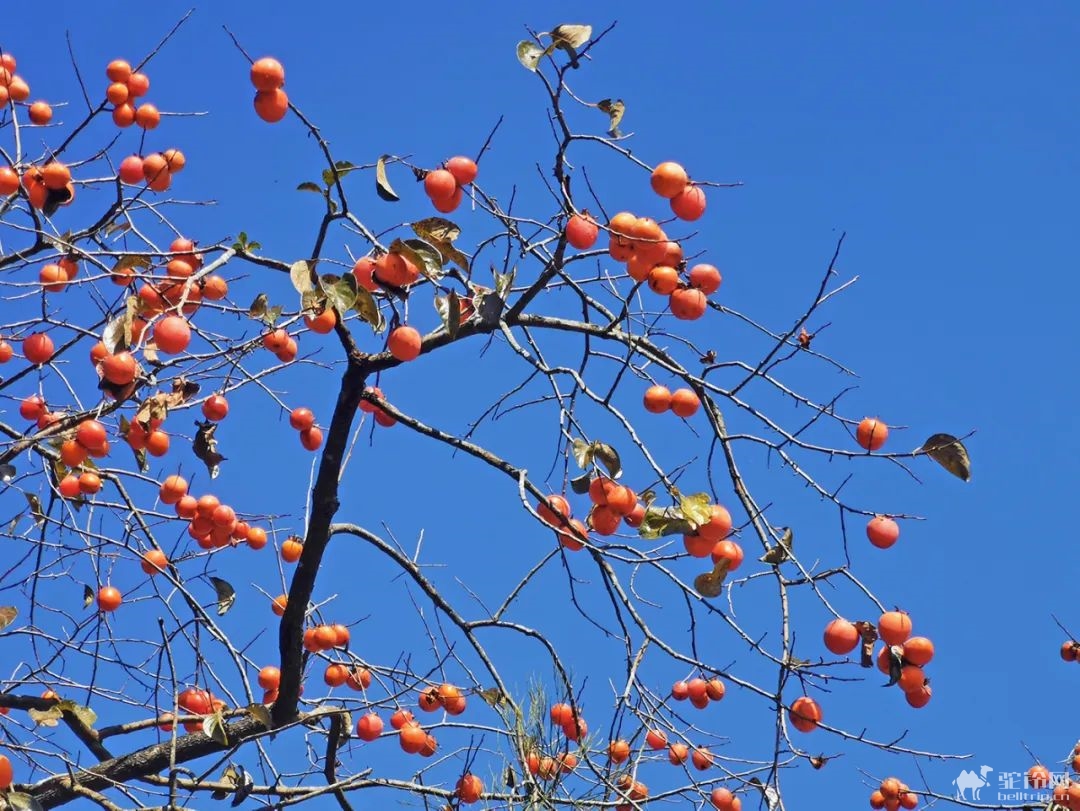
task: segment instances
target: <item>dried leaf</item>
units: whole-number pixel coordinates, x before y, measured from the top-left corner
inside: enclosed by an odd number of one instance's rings
[[[226,580],[212,576],[210,576],[210,580],[214,588],[217,600],[217,612],[219,616],[225,615],[233,606],[236,600],[236,592],[232,585]]]
[[[247,704],[246,710],[249,714],[261,723],[269,730],[272,726],[272,722],[269,709],[265,705],[258,703]]]
[[[206,465],[211,479],[216,478],[220,472],[220,462],[227,460],[218,450],[218,442],[215,436],[218,424],[210,421],[198,423],[198,430],[193,443],[193,453]]]
[[[315,285],[312,279],[311,264],[305,260],[300,260],[290,265],[290,278],[295,289],[302,294],[315,289]]]
[[[594,458],[602,464],[607,470],[611,478],[615,479],[620,477],[622,472],[621,461],[618,452],[611,446],[605,443],[595,440],[592,444],[592,450]]]
[[[777,545],[770,548],[760,559],[761,562],[767,563],[773,565],[778,565],[789,559],[792,548],[793,540],[793,532],[791,528],[786,528]]]
[[[569,482],[572,492],[580,495],[588,494],[591,481],[591,474],[587,472],[577,477],[572,479]]]
[[[722,585],[726,576],[731,561],[727,558],[722,558],[716,563],[711,571],[703,573],[697,576],[694,581],[695,590],[702,596],[708,598],[718,597],[722,592]]]
[[[4,797],[7,803],[7,808],[11,811],[45,811],[44,806],[32,795],[20,792],[8,792]]]
[[[949,472],[966,482],[971,480],[971,468],[969,455],[961,440],[949,434],[939,433],[930,437],[917,452],[925,453],[940,464]]]
[[[385,323],[381,312],[374,298],[370,292],[364,288],[360,287],[357,290],[356,299],[354,303],[354,308],[364,321],[370,324],[377,335],[385,329]]]
[[[820,769],[828,762],[829,758],[823,755],[818,755],[816,756],[810,756],[809,761],[812,767],[816,770]]]
[[[95,601],[95,591],[88,585],[83,584],[83,595],[84,609],[90,607]]]
[[[62,711],[55,705],[45,710],[28,709],[27,713],[30,719],[37,725],[48,727],[56,727],[62,717]]]
[[[229,745],[225,722],[221,711],[219,710],[210,715],[205,717],[202,724],[203,732],[213,740],[223,746]]]
[[[9,463],[0,464],[0,483],[9,484],[14,479],[17,474],[15,466]]]
[[[555,27],[550,33],[553,40],[558,46],[568,45],[572,48],[576,49],[588,42],[592,35],[592,26],[581,24],[562,24]]]
[[[528,40],[524,40],[518,43],[516,50],[518,61],[526,68],[534,72],[537,70],[540,59],[552,50],[550,48],[545,50],[535,43]]]
[[[218,782],[226,784],[235,789],[238,783],[238,773],[236,768],[229,762]],[[229,793],[227,790],[219,789],[212,792],[211,798],[218,801],[226,799]]]
[[[898,682],[902,673],[903,663],[903,649],[901,645],[889,646],[888,660],[889,666],[889,681],[884,686],[893,686]]]
[[[238,786],[234,797],[230,805],[235,808],[242,804],[253,792],[255,785],[253,777],[246,770],[243,766],[238,766]]]
[[[36,523],[40,524],[44,522],[45,518],[40,500],[36,494],[30,493],[25,493],[25,497],[29,505],[31,512]]]
[[[382,200],[390,202],[396,202],[400,199],[389,184],[386,172],[386,160],[393,156],[387,155],[382,155],[378,160],[376,166],[376,188],[378,195]]]
[[[399,254],[411,261],[425,277],[434,282],[439,282],[445,274],[442,268],[442,258],[438,250],[428,243],[418,239],[411,239],[405,240],[395,239],[389,248],[389,252]]]
[[[96,712],[89,708],[71,700],[62,700],[54,706],[62,712],[68,712],[75,716],[85,727],[92,728],[98,718]]]
[[[878,638],[878,632],[875,624],[867,621],[858,621],[853,624],[860,635],[861,655],[860,665],[865,668],[869,668],[875,665],[873,652],[874,644]]]
[[[441,255],[443,264],[452,263],[458,266],[464,272],[468,273],[468,257],[451,244],[460,234],[460,228],[451,221],[438,217],[431,217],[412,224],[412,228],[420,239],[434,247]]]
[[[608,135],[613,138],[618,138],[622,135],[619,129],[619,125],[624,117],[626,107],[624,102],[620,99],[604,99],[597,103],[598,109],[608,114],[610,119],[609,124]]]
[[[495,687],[479,691],[478,696],[492,707],[498,707],[503,704],[507,703],[507,699],[499,688]]]
[[[18,616],[18,611],[16,607],[12,606],[4,606],[0,608],[0,631],[10,626]]]
[[[593,457],[593,450],[591,444],[579,439],[575,439],[572,444],[572,450],[574,458],[579,467],[585,468],[591,465]]]
[[[306,191],[323,194],[324,190],[317,184],[310,181],[300,183],[297,187],[297,191]]]

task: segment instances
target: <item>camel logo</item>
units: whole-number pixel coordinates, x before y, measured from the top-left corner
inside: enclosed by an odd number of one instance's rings
[[[970,790],[971,794],[970,799],[976,801],[980,800],[980,790],[988,784],[987,775],[993,768],[985,765],[980,767],[980,773],[970,770],[963,770],[953,782],[956,787],[956,800],[966,800],[965,792]]]

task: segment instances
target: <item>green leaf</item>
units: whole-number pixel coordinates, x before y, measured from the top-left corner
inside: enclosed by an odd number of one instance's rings
[[[4,606],[0,608],[0,630],[7,629],[18,616],[18,611],[16,607],[12,606]]]
[[[220,617],[224,615],[234,606],[236,599],[236,592],[232,585],[227,581],[218,577],[210,576],[209,578],[214,588],[217,601],[217,612]]]
[[[437,283],[443,278],[442,258],[438,250],[428,243],[418,239],[411,239],[405,240],[395,239],[389,249],[390,253],[397,253],[410,260],[421,272],[424,276],[433,282]]]
[[[712,505],[711,497],[706,493],[700,493],[688,496],[680,496],[679,503],[679,508],[682,514],[695,528],[710,521],[712,517],[711,509]]]
[[[452,222],[440,217],[431,217],[411,224],[412,228],[419,238],[433,246],[441,254],[443,264],[452,263],[456,265],[464,272],[468,273],[468,257],[460,251],[453,245],[453,241],[460,236],[460,228]]]
[[[206,466],[211,479],[216,478],[220,471],[220,462],[227,460],[218,450],[218,442],[215,436],[218,424],[210,421],[198,423],[198,430],[193,442],[193,452]]]
[[[511,291],[516,274],[516,268],[506,274],[494,273],[495,289],[495,293],[505,301],[508,297]]]
[[[620,99],[604,99],[597,103],[597,108],[609,115],[609,124],[608,135],[613,138],[617,138],[621,137],[621,133],[618,127],[624,116],[626,107],[624,102]]]
[[[358,286],[354,308],[364,321],[371,325],[375,334],[381,333],[385,328],[385,323],[381,312],[370,291]]]
[[[376,164],[376,188],[378,196],[385,201],[392,202],[396,202],[400,200],[398,196],[389,184],[386,172],[386,163],[387,159],[393,157],[390,155],[381,155]]]
[[[338,277],[327,274],[320,278],[320,284],[330,303],[339,313],[344,314],[353,309],[356,303],[359,288],[355,276],[351,273],[346,273],[343,277]]]
[[[527,40],[520,41],[516,48],[516,52],[518,60],[524,67],[533,72],[537,70],[540,59],[546,54],[550,52],[550,48],[546,50],[542,48],[534,42]]]
[[[75,716],[85,727],[92,728],[98,718],[96,712],[89,708],[71,700],[63,700],[54,706],[62,712],[68,712]]]
[[[63,715],[57,704],[45,710],[28,709],[27,713],[29,717],[36,725],[48,727],[56,727]]]
[[[223,746],[229,745],[225,721],[221,711],[219,710],[208,716],[203,719],[202,727],[205,734],[213,740]]]
[[[650,507],[646,511],[639,533],[640,537],[647,540],[652,540],[671,535],[686,534],[692,533],[697,526],[686,519],[676,507],[662,508]]]
[[[301,183],[297,187],[297,191],[308,191],[317,193],[321,195],[325,192],[318,184],[309,181]]]
[[[300,260],[290,265],[290,278],[295,289],[302,294],[314,289],[314,283],[312,279],[311,265],[305,260]]]
[[[254,241],[250,241],[246,232],[241,231],[238,236],[237,240],[233,243],[232,248],[238,252],[243,253],[250,253],[259,249],[262,247],[260,243]]]

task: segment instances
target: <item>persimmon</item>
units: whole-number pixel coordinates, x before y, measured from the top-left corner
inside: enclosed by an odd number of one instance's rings
[[[419,280],[421,274],[419,270],[411,260],[399,253],[386,253],[375,260],[375,268],[373,272],[373,278],[378,282],[396,287],[403,288]]]
[[[141,567],[143,572],[152,576],[157,574],[166,570],[169,560],[163,551],[156,549],[151,549],[144,554],[142,558]]]
[[[618,512],[605,505],[600,506],[595,506],[590,512],[588,518],[588,523],[598,534],[606,536],[613,535],[617,530],[622,517]]]
[[[297,407],[290,412],[289,419],[290,426],[296,430],[301,431],[311,428],[314,424],[314,415],[312,411],[305,407]]]
[[[271,91],[282,87],[285,83],[285,73],[283,65],[276,59],[271,57],[263,57],[253,62],[250,69],[250,79],[253,86],[259,91]]]
[[[571,741],[578,741],[583,738],[588,734],[588,726],[585,719],[576,716],[571,718],[568,722],[562,725],[563,734]]]
[[[609,254],[613,260],[620,262],[627,262],[633,257],[634,253],[633,246],[630,241],[622,237],[614,236],[609,240],[608,249]]]
[[[82,445],[90,451],[102,447],[107,439],[107,434],[104,425],[96,420],[88,419],[80,422],[76,430],[75,438]]]
[[[273,613],[278,616],[283,616],[288,602],[288,597],[285,593],[273,598],[271,606]]]
[[[263,346],[272,352],[280,352],[286,346],[289,335],[285,330],[280,328],[271,331],[263,335],[262,340]]]
[[[384,722],[375,712],[369,712],[360,718],[357,723],[356,730],[356,734],[359,739],[366,742],[374,741],[379,738],[384,728]]]
[[[670,745],[668,749],[668,756],[669,762],[673,765],[683,765],[689,758],[689,747],[681,742],[677,742]]]
[[[205,715],[212,712],[213,704],[213,696],[207,691],[202,689],[192,688],[187,688],[178,695],[177,703],[179,707],[194,715]]]
[[[57,485],[57,489],[63,498],[72,499],[77,497],[81,494],[81,490],[78,477],[74,475],[68,474],[61,479]]]
[[[52,358],[54,351],[54,345],[52,340],[46,333],[36,333],[28,336],[23,340],[23,356],[31,363],[37,365],[45,364]]]
[[[397,422],[396,418],[393,417],[382,409],[381,409],[373,413],[373,417],[376,423],[380,426],[389,428],[394,426]]]
[[[599,236],[599,227],[595,220],[586,213],[572,215],[567,223],[565,230],[567,241],[570,245],[579,250],[586,250],[594,246]]]
[[[228,284],[222,276],[214,274],[202,279],[201,283],[202,287],[202,294],[203,298],[213,301],[218,301],[226,298],[228,294]]]
[[[393,357],[402,362],[412,361],[418,357],[421,351],[422,340],[419,331],[410,326],[399,326],[390,333],[387,340],[387,347]]]
[[[144,96],[148,93],[150,86],[150,79],[145,73],[139,72],[132,72],[126,81],[131,96],[138,97]]]
[[[711,701],[721,701],[726,693],[725,685],[721,679],[715,677],[710,679],[706,683],[706,697]]]
[[[818,703],[812,698],[805,696],[801,696],[794,701],[789,712],[789,718],[793,726],[801,732],[810,732],[816,729],[822,719],[822,712]]]
[[[266,531],[260,527],[250,527],[247,536],[246,541],[250,548],[257,550],[265,547],[268,541],[268,537]]]
[[[707,698],[706,691],[706,681],[702,678],[698,677],[694,677],[687,682],[687,694],[690,699],[699,698]]]
[[[253,105],[258,117],[268,123],[275,123],[281,121],[288,112],[289,99],[285,91],[278,88],[257,92],[253,101]]]
[[[636,282],[646,282],[650,272],[653,268],[658,266],[658,262],[653,259],[635,251],[631,254],[627,260],[627,274]]]
[[[337,635],[332,626],[323,624],[316,627],[314,633],[314,640],[319,650],[324,651],[334,649],[337,645]]]
[[[321,312],[314,316],[305,315],[304,320],[309,329],[318,334],[327,334],[333,330],[337,323],[337,315],[335,310],[330,306],[325,306]]]
[[[58,260],[57,264],[64,272],[68,281],[70,281],[76,278],[78,274],[78,264],[74,256],[66,256]]]
[[[20,184],[19,176],[10,166],[4,166],[0,168],[0,195],[7,196],[14,194],[18,191]]]
[[[10,788],[13,782],[14,770],[9,758],[5,755],[0,755],[0,789],[5,791]]]
[[[708,748],[702,747],[695,747],[691,756],[692,763],[697,770],[701,771],[705,771],[712,767],[714,761],[714,757]]]
[[[922,687],[905,693],[905,698],[908,704],[914,708],[921,708],[926,706],[929,702],[932,696],[932,688],[928,685],[923,685]]]
[[[684,418],[688,418],[694,415],[700,407],[700,400],[697,394],[693,390],[686,388],[680,388],[673,392],[670,406],[670,410],[678,416]]]
[[[475,161],[470,158],[463,156],[456,156],[449,159],[446,163],[446,170],[450,172],[459,186],[464,186],[474,182],[478,174],[478,167]]]
[[[719,787],[710,792],[710,801],[717,811],[741,811],[741,800],[737,797],[727,788]]]
[[[713,542],[722,541],[731,531],[733,524],[729,511],[721,505],[714,504],[710,506],[710,515],[708,520],[697,527],[696,533]]]
[[[480,778],[470,773],[465,773],[458,781],[455,788],[455,794],[462,804],[472,804],[478,802],[484,791],[484,784]]]
[[[883,613],[878,622],[878,629],[879,637],[888,645],[901,645],[910,637],[912,629],[912,623],[908,613],[895,610]]]
[[[154,324],[153,333],[153,340],[159,350],[167,354],[177,354],[184,351],[190,343],[191,337],[191,331],[187,321],[180,316],[170,315],[161,319]]]
[[[610,761],[617,764],[622,763],[629,759],[630,753],[630,745],[626,740],[618,739],[610,743],[608,750],[608,756]]]
[[[371,292],[376,292],[379,288],[379,283],[374,279],[375,264],[375,260],[370,257],[362,257],[353,264],[352,272],[359,286]]]
[[[211,516],[211,520],[216,526],[223,527],[228,527],[230,532],[237,519],[235,511],[231,506],[224,504],[220,504],[214,511]]]
[[[903,642],[903,657],[906,662],[916,666],[922,667],[929,663],[933,658],[934,654],[934,646],[930,639],[923,637],[912,637]]]
[[[110,586],[104,586],[99,589],[96,600],[100,610],[104,612],[114,612],[121,604],[123,599],[121,593],[116,587]]]
[[[357,667],[352,669],[346,683],[351,689],[358,691],[364,690],[371,686],[372,676],[369,670],[361,667]]]
[[[846,655],[857,647],[861,638],[859,633],[854,624],[843,618],[836,618],[826,626],[824,633],[824,645],[831,652],[838,655]]]
[[[227,415],[229,410],[229,406],[228,402],[224,396],[219,394],[214,394],[204,401],[201,408],[203,414],[206,419],[215,422],[223,420]]]
[[[708,302],[705,293],[698,289],[690,287],[688,288],[678,288],[670,294],[669,303],[669,308],[672,314],[679,320],[695,320],[701,317],[706,311]]]
[[[198,498],[197,513],[200,517],[207,519],[211,519],[217,508],[222,505],[219,498],[212,494],[204,494]]]
[[[131,97],[129,89],[125,82],[113,82],[106,88],[106,98],[108,102],[114,105],[121,105],[127,103]]]
[[[435,209],[441,213],[450,213],[456,210],[460,205],[463,199],[463,190],[459,185],[450,196],[443,198],[432,198],[432,204]]]
[[[671,406],[672,394],[668,388],[661,385],[653,385],[646,390],[643,400],[644,407],[648,412],[656,414],[664,413],[669,410]]]
[[[659,265],[652,268],[649,272],[647,278],[647,286],[654,292],[661,295],[669,295],[677,289],[679,282],[678,272],[673,268]]]
[[[654,192],[660,196],[669,199],[674,197],[684,190],[689,182],[689,177],[684,168],[678,163],[667,161],[659,164],[653,171],[650,178],[650,183]]]
[[[651,729],[646,733],[645,742],[648,747],[654,750],[659,750],[667,747],[667,736],[662,730],[656,729]]]
[[[671,697],[676,700],[681,701],[686,700],[690,694],[689,682],[683,680],[679,680],[674,683],[671,690]]]
[[[27,420],[34,421],[38,420],[47,410],[45,400],[39,395],[30,395],[23,399],[20,404],[19,410],[20,416]]]
[[[418,698],[418,706],[421,711],[426,712],[433,712],[442,708],[442,701],[436,688],[432,687],[421,691]]]
[[[126,60],[120,59],[110,61],[106,68],[106,75],[109,80],[115,82],[122,82],[126,83],[130,78],[132,74],[132,67]]]
[[[18,102],[23,102],[28,100],[30,96],[30,90],[29,86],[21,76],[13,75],[7,87],[8,92],[11,100]]]
[[[689,555],[696,558],[708,558],[716,542],[698,534],[685,534],[683,537],[684,547]]]
[[[900,529],[896,521],[886,516],[877,515],[868,522],[866,529],[867,536],[873,546],[883,549],[891,547],[899,539]]]
[[[85,471],[79,475],[78,481],[80,492],[85,495],[92,495],[100,492],[102,485],[102,481],[98,475],[91,471]]]
[[[722,284],[722,277],[720,272],[715,266],[705,263],[700,263],[691,268],[689,272],[689,282],[691,286],[696,288],[706,295],[710,295],[716,292]]]
[[[303,544],[294,538],[290,538],[282,543],[281,550],[281,556],[284,561],[288,563],[294,563],[298,561],[303,551]]]
[[[65,164],[54,160],[47,163],[41,170],[41,181],[47,189],[54,190],[63,189],[72,179],[70,170]]]
[[[335,643],[334,647],[346,647],[349,643],[351,636],[349,629],[344,624],[333,624],[331,627],[335,635]]]
[[[345,684],[348,674],[348,669],[345,665],[338,663],[333,663],[328,665],[324,672],[324,683],[330,687],[339,687]]]
[[[136,107],[135,114],[135,121],[136,125],[145,130],[151,130],[156,128],[160,123],[161,116],[159,111],[155,105],[149,103],[145,103]]]
[[[563,524],[562,518],[569,518],[571,514],[571,508],[566,498],[561,495],[554,494],[546,497],[547,504],[542,502],[537,505],[537,513],[544,522],[554,527],[561,527]]]
[[[1027,770],[1027,784],[1033,788],[1044,788],[1050,785],[1050,770],[1041,763],[1036,763],[1036,765]]]
[[[75,440],[71,439],[63,442],[60,449],[60,457],[62,462],[69,467],[74,468],[82,464],[88,458],[88,450]]]
[[[299,437],[302,445],[306,450],[314,452],[321,447],[323,440],[323,431],[317,426],[313,426],[299,432]]]
[[[569,531],[558,532],[558,538],[560,545],[571,551],[579,551],[584,548],[585,542],[588,537],[588,528],[583,522],[575,518],[569,519]]]
[[[643,524],[647,511],[645,505],[641,503],[637,503],[631,511],[624,518],[625,523],[629,526],[635,528],[639,528]]]
[[[1060,651],[1061,659],[1067,662],[1075,662],[1078,658],[1078,643],[1074,640],[1067,640],[1061,644]]]
[[[572,707],[568,704],[559,702],[552,705],[550,712],[551,721],[558,726],[562,726],[568,723],[573,719],[574,715]]]
[[[30,105],[28,112],[29,120],[34,124],[40,126],[47,125],[51,120],[53,115],[53,111],[50,105],[43,101],[36,101]]]
[[[884,445],[888,437],[889,431],[885,423],[875,418],[865,417],[858,425],[856,431],[856,441],[860,446],[869,451],[876,451]]]
[[[135,379],[137,372],[137,362],[131,353],[125,350],[106,357],[101,364],[102,372],[106,380],[116,385],[127,385]]]
[[[419,753],[426,743],[426,734],[422,728],[415,722],[410,722],[401,727],[399,734],[399,744],[402,750],[410,754],[415,754]]]
[[[158,457],[164,456],[168,451],[170,446],[170,438],[168,434],[161,430],[154,430],[147,434],[145,442],[145,448],[148,453],[153,456]]]
[[[450,198],[458,188],[458,184],[453,174],[445,169],[437,169],[427,173],[423,181],[425,192],[432,200]]]
[[[921,689],[926,683],[926,678],[924,672],[920,667],[913,665],[905,665],[902,669],[897,684],[903,692],[907,693]]]
[[[129,127],[135,123],[136,113],[134,105],[128,101],[124,103],[114,106],[111,115],[113,121],[115,125],[121,128]]]
[[[170,172],[174,174],[181,172],[186,167],[186,156],[182,151],[176,148],[170,148],[161,153]]]
[[[729,539],[725,539],[715,543],[711,551],[710,556],[714,564],[718,563],[722,560],[728,560],[728,572],[732,572],[738,569],[744,558],[744,552],[741,546],[737,543]]]
[[[39,272],[39,282],[46,292],[62,292],[67,286],[68,280],[66,275],[59,265],[54,263],[48,263],[43,265]]]
[[[680,192],[670,199],[670,206],[673,213],[680,219],[686,221],[696,221],[703,215],[707,204],[705,192],[700,186],[688,185]]]

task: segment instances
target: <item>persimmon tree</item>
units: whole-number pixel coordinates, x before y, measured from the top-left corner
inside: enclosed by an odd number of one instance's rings
[[[252,127],[291,127],[324,167],[271,204],[294,209],[311,247],[304,256],[278,256],[257,212],[214,233],[190,233],[184,222],[202,190],[185,187],[185,158],[151,85],[156,49],[145,58],[79,66],[71,104],[39,103],[11,52],[0,56],[0,256],[4,537],[0,787],[10,807],[210,807],[211,798],[249,806],[413,802],[429,807],[638,808],[663,800],[698,807],[785,806],[785,775],[870,748],[923,758],[951,756],[911,747],[887,723],[853,730],[829,721],[833,697],[887,677],[915,709],[930,702],[933,644],[920,630],[923,605],[899,610],[849,566],[848,544],[894,545],[906,518],[844,497],[845,482],[876,464],[913,477],[926,456],[965,480],[970,470],[962,438],[936,433],[915,452],[892,447],[884,421],[847,412],[830,376],[806,392],[788,382],[789,369],[820,367],[847,375],[839,351],[815,338],[835,297],[860,295],[836,268],[842,237],[796,313],[739,313],[724,304],[721,252],[710,242],[708,201],[738,185],[705,179],[718,168],[634,153],[622,100],[583,98],[573,81],[605,53],[612,30],[565,24],[517,44],[521,82],[531,82],[548,125],[516,178],[484,177],[484,156],[501,135],[498,125],[466,155],[343,157],[301,98],[290,97],[284,67],[271,57],[251,59],[237,37],[235,82],[254,84]],[[448,560],[395,535],[396,518],[364,503],[363,477],[378,477],[391,429],[443,450],[439,480],[484,477],[487,497],[515,505],[523,522],[511,539],[521,571],[488,565],[465,532]],[[405,403],[395,395],[409,378],[448,362],[503,389],[468,425],[444,421],[439,395]],[[354,594],[329,594],[321,584],[345,559],[385,580],[394,599],[379,628],[399,649],[384,659],[372,655],[363,577]],[[911,808],[939,795],[913,772],[876,776],[874,807]],[[794,482],[821,514],[812,548],[770,492]],[[410,518],[436,532],[466,507],[441,503],[418,471]],[[726,729],[706,708],[734,696],[753,705],[763,721],[755,731]],[[509,414],[530,434],[551,436],[543,455],[488,429]],[[268,468],[313,462],[308,489],[277,490]],[[274,488],[275,513],[254,513],[243,504],[244,476]],[[631,200],[606,195],[597,157],[641,187]],[[264,627],[277,633],[273,658],[255,655]],[[515,184],[536,181],[544,194],[519,204]],[[312,381],[332,402],[332,411],[317,412]],[[546,611],[519,610],[542,587]],[[826,625],[801,618],[806,605],[832,617]],[[722,328],[730,340],[712,346],[709,330]],[[244,434],[221,438],[240,419]]]

